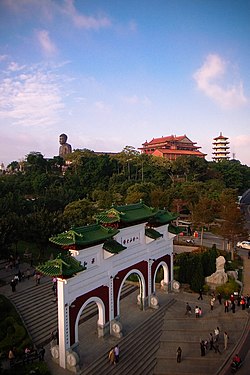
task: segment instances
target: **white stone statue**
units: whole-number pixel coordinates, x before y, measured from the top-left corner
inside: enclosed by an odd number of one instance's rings
[[[207,283],[211,286],[215,286],[221,285],[227,282],[228,280],[228,276],[225,272],[224,266],[226,261],[225,262],[225,258],[223,256],[219,256],[216,260],[216,272],[212,274],[212,275],[205,278],[206,283]]]

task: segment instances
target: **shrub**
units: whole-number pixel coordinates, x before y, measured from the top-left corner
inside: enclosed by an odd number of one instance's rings
[[[216,290],[217,293],[221,293],[221,294],[223,298],[228,299],[232,293],[233,294],[234,292],[238,292],[240,291],[240,287],[239,285],[234,279],[230,278],[229,278],[228,282],[222,285],[217,287]]]

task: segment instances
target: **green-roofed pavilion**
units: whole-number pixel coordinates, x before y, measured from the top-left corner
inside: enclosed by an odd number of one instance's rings
[[[177,235],[181,233],[182,231],[183,233],[183,228],[178,226],[172,225],[174,224],[169,224],[168,231],[173,234]]]
[[[179,215],[176,213],[172,213],[166,210],[158,210],[153,217],[149,219],[149,224],[150,224],[154,226],[158,226],[168,224],[177,219]]]
[[[118,206],[113,206],[114,210],[119,213],[120,218],[120,222],[124,224],[124,225],[128,225],[133,223],[146,222],[156,214],[157,210],[157,209],[146,206],[143,202],[139,202],[141,203]]]
[[[109,239],[105,241],[103,245],[103,249],[113,254],[117,254],[127,248],[113,239]]]
[[[50,260],[43,264],[36,267],[36,270],[41,273],[45,275],[53,277],[54,276],[56,277],[67,278],[71,277],[77,273],[82,271],[86,269],[86,267],[83,267],[80,262],[75,259],[68,251],[67,251],[62,254],[58,254],[57,258],[53,260]]]
[[[87,226],[72,228],[72,229],[63,233],[57,235],[50,238],[50,241],[55,244],[66,247],[83,248],[103,242],[108,239],[111,238],[119,232],[118,230],[114,228],[101,226],[100,224],[95,224]]]
[[[154,229],[152,228],[146,228],[145,231],[145,235],[150,238],[155,240],[156,239],[161,238],[159,237],[163,237],[163,235]]]
[[[97,223],[99,223],[103,225],[109,225],[111,224],[120,222],[120,218],[122,214],[114,208],[111,208],[111,209],[103,211],[100,213],[95,215],[94,218],[96,219]]]

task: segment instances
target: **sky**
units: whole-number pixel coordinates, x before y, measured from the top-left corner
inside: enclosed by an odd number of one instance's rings
[[[127,145],[138,149],[146,140],[169,135],[186,135],[192,142],[196,142],[208,160],[212,160],[212,142],[221,132],[230,142],[230,157],[250,166],[250,73],[250,0],[47,0],[0,0],[0,162],[7,166],[10,162],[22,160],[31,152],[40,152],[47,158],[59,155],[59,134],[66,133],[73,149],[87,149],[105,152],[120,152]]]

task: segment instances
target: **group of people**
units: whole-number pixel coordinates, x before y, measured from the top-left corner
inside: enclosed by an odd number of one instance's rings
[[[111,364],[116,365],[119,361],[120,353],[120,349],[118,345],[114,346],[116,347],[111,348],[111,350],[109,352],[108,357]]]
[[[224,304],[224,309],[225,313],[228,313],[230,309],[234,314],[236,310],[236,306],[241,307],[242,310],[244,310],[248,308],[250,308],[250,297],[248,294],[245,296],[239,294],[237,295],[231,294],[229,299],[225,299]]]
[[[21,354],[16,353],[16,349],[14,347],[9,350],[8,355],[8,359],[11,367],[15,366],[16,362],[20,360],[23,364],[31,362],[35,359],[37,359],[40,361],[44,361],[45,352],[45,348],[42,346],[38,349],[27,346],[24,350],[23,354],[19,355]]]
[[[19,283],[25,280],[25,279],[29,280],[31,276],[31,273],[30,268],[27,268],[26,272],[21,272],[19,268],[19,270],[18,273],[15,274],[10,283],[11,288],[13,293],[14,292],[16,291],[16,287],[18,284]],[[36,281],[36,285],[40,284],[40,281],[41,275],[36,273],[33,273],[34,276]]]
[[[19,271],[20,261],[20,256],[17,255],[15,258],[13,255],[10,255],[8,261],[8,262],[5,267],[5,268],[7,272],[10,268],[10,270],[15,269],[18,271]]]

